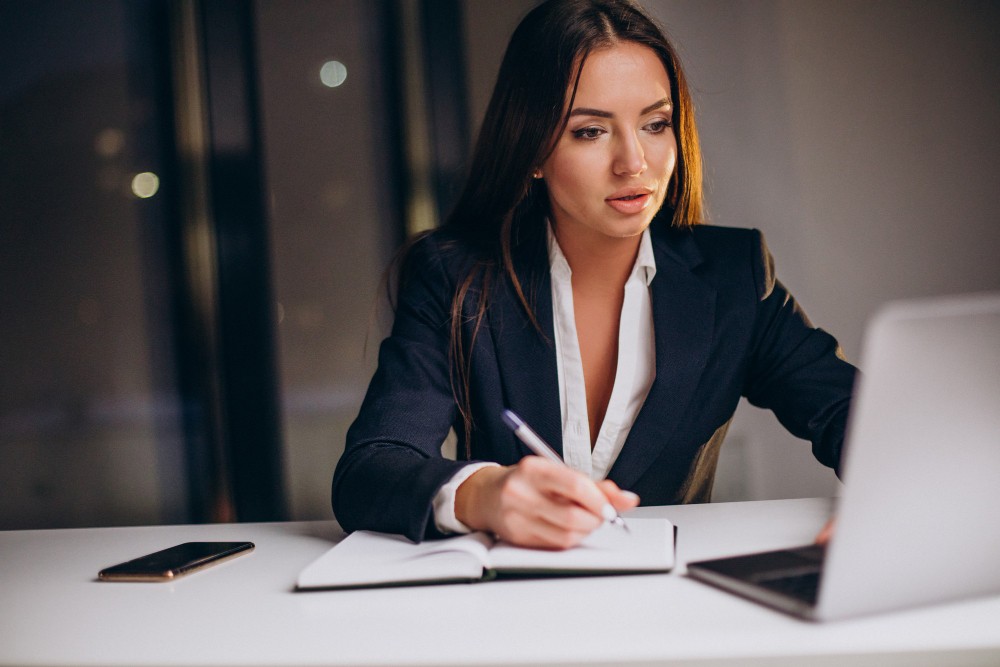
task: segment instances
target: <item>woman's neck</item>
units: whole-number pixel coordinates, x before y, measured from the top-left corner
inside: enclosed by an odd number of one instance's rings
[[[558,229],[554,227],[553,231],[560,248],[572,272],[574,286],[619,290],[623,288],[634,266],[641,240],[641,235],[623,238],[601,237],[582,238],[578,235],[568,234],[560,235]]]

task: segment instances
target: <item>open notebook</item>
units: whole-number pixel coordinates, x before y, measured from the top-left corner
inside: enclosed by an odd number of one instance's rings
[[[365,531],[354,532],[300,572],[297,584],[299,590],[376,587],[487,581],[502,576],[537,576],[541,577],[652,573],[670,571],[674,563],[674,527],[667,519],[633,518],[627,520],[629,531],[607,524],[590,535],[577,547],[561,551],[554,551],[516,547],[496,540],[482,532],[415,544],[401,536]]]

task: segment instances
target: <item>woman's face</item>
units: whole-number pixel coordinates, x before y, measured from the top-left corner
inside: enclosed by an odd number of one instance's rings
[[[623,43],[593,52],[585,61],[567,126],[540,170],[548,188],[551,216],[560,239],[571,233],[575,241],[586,243],[636,236],[645,230],[664,201],[676,163],[677,145],[672,126],[672,103],[668,75],[658,56],[650,48],[631,42]]]

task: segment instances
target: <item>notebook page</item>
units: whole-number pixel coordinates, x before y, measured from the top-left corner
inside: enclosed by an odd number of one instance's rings
[[[482,575],[488,546],[493,541],[481,533],[414,544],[402,536],[357,530],[301,571],[298,580],[298,588],[313,588],[355,586],[368,586],[436,581],[479,579]]]
[[[626,519],[630,533],[615,525],[606,524],[587,537],[579,546],[566,550],[556,551],[522,548],[503,543],[496,544],[489,552],[489,567],[502,572],[545,572],[562,573],[667,571],[674,566],[673,526],[667,519],[639,518]]]

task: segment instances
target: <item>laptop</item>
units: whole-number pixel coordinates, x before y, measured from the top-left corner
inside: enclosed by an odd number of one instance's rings
[[[688,563],[690,577],[794,615],[816,621],[840,619],[1000,592],[1000,534],[996,514],[1000,503],[1000,293],[894,302],[880,309],[867,328],[861,359],[863,363],[849,418],[843,473],[844,487],[838,502],[836,531],[825,548],[817,545]]]

